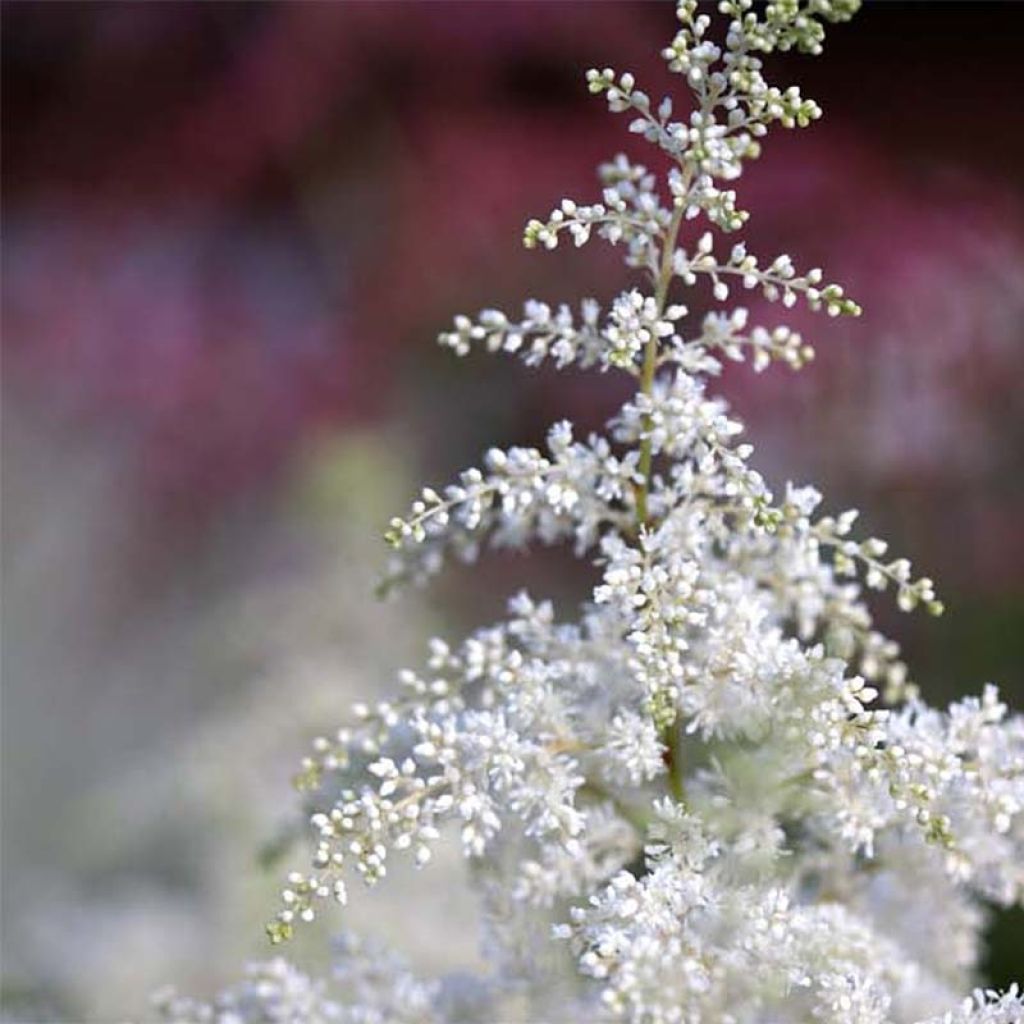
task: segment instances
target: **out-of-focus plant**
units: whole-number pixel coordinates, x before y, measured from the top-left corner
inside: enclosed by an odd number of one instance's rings
[[[23,891],[4,894],[4,949],[0,1020],[114,1020],[170,978],[197,990],[210,988],[263,949],[266,906],[274,899],[281,857],[307,828],[303,810],[287,797],[296,757],[324,722],[341,717],[352,702],[369,694],[391,658],[410,659],[423,633],[440,628],[419,601],[389,607],[366,601],[380,563],[365,539],[412,484],[398,447],[375,433],[353,433],[319,446],[297,467],[274,518],[247,533],[244,580],[209,585],[202,601],[156,620],[197,683],[192,693],[164,685],[165,703],[147,718],[138,709],[145,696],[124,685],[104,711],[104,733],[89,724],[91,741],[110,752],[102,761],[76,737],[92,709],[75,707],[49,728],[48,741],[28,761],[23,740],[9,763],[34,785],[25,798],[47,806],[48,815],[34,818],[22,803],[6,804],[5,823],[19,830],[21,843],[5,846],[5,867]],[[434,909],[412,923],[403,917],[419,877],[411,866],[382,894],[367,894],[348,908],[350,924],[380,941],[395,944],[428,970],[444,971],[477,963],[473,926],[476,905],[455,847],[439,858]],[[114,678],[165,680],[160,648],[149,631],[146,660],[131,650],[99,669]],[[62,584],[70,591],[89,584],[94,601],[106,596],[93,576],[80,572],[70,545],[58,550]],[[442,946],[434,942],[430,920],[444,912],[457,937]],[[95,488],[104,498],[90,517],[109,525],[113,512],[103,500],[112,489],[103,478]],[[75,840],[60,862],[31,854],[63,844],[70,834]],[[131,757],[119,737],[143,733],[139,750]],[[26,549],[52,526],[44,520],[33,535],[17,535]],[[5,696],[5,713],[25,722],[22,708]],[[311,964],[326,959],[309,935]],[[54,684],[36,699],[53,704]],[[92,556],[108,551],[93,535]],[[129,535],[120,520],[113,536]],[[26,628],[23,615],[6,624]],[[51,501],[53,513],[69,502]]]
[[[707,388],[728,361],[802,368],[814,350],[790,327],[756,325],[745,308],[716,308],[693,326],[680,293],[707,285],[718,307],[744,289],[788,308],[800,303],[835,317],[861,309],[819,270],[798,271],[788,254],[766,259],[722,237],[744,229],[747,217],[731,187],[771,126],[804,127],[821,114],[814,101],[764,80],[761,56],[780,50],[820,53],[825,23],[848,20],[857,0],[784,0],[756,9],[750,0],[723,0],[724,33],[691,0],[683,0],[678,34],[663,55],[691,88],[692,108],[677,116],[669,98],[655,106],[629,73],[589,71],[588,85],[669,161],[664,179],[620,156],[603,167],[600,202],[562,201],[549,217],[526,225],[527,247],[601,238],[624,249],[626,265],[642,279],[603,310],[588,300],[575,312],[530,301],[519,318],[493,310],[458,319],[441,343],[463,356],[477,346],[540,363],[626,373],[636,389],[600,434],[577,440],[567,421],[550,428],[547,449],[495,449],[441,493],[429,488],[387,535],[397,550],[391,584],[433,575],[450,554],[473,561],[482,547],[569,542],[601,575],[577,622],[559,622],[552,603],[518,594],[506,620],[453,647],[433,640],[425,672],[404,672],[396,699],[354,709],[355,722],[317,741],[297,780],[312,802],[313,869],[291,874],[269,936],[280,943],[330,899],[346,903],[350,870],[372,885],[383,879],[396,852],[426,866],[446,825],[455,824],[484,898],[490,972],[474,983],[418,980],[400,963],[346,938],[333,977],[317,982],[281,959],[251,968],[249,978],[208,1004],[164,992],[157,1002],[168,1021],[408,1021],[533,1020],[922,1022],[1013,1024],[1024,1012],[1018,989],[961,996],[972,987],[985,902],[1014,905],[1024,893],[1024,719],[1009,715],[994,686],[941,712],[926,705],[890,641],[873,628],[863,589],[894,590],[899,608],[943,611],[932,584],[877,538],[853,539],[854,512],[821,516],[818,491],[788,484],[777,497],[752,465],[742,426]]]

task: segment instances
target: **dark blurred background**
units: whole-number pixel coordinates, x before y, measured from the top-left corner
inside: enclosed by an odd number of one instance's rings
[[[429,629],[449,634],[496,615],[518,585],[569,598],[586,582],[567,556],[490,560],[479,574],[455,570],[433,599],[377,607],[368,592],[385,555],[378,530],[424,480],[442,482],[491,444],[536,441],[557,417],[597,426],[622,394],[612,380],[538,373],[482,357],[457,362],[432,343],[457,311],[613,294],[625,280],[615,251],[522,252],[521,226],[565,195],[594,196],[593,165],[620,150],[661,166],[581,84],[587,66],[630,68],[654,95],[677,87],[656,56],[675,29],[671,3],[8,3],[3,4],[3,991],[7,1015],[105,1020],[138,1013],[148,987],[166,980],[210,986],[265,949],[259,932],[277,872],[263,878],[250,852],[288,824],[287,778],[310,735],[340,719],[350,698],[383,689]],[[936,623],[877,608],[882,626],[902,640],[914,675],[935,703],[996,680],[1020,708],[1024,657],[1024,208],[1020,46],[1024,8],[1014,3],[875,3],[829,35],[824,59],[776,58],[774,80],[799,83],[827,113],[811,132],[775,134],[740,186],[755,252],[791,252],[799,266],[824,265],[866,308],[859,321],[790,317],[818,346],[819,359],[803,373],[730,371],[724,381],[772,479],[818,482],[832,507],[860,506],[863,530],[883,535],[937,581],[950,611]],[[1019,973],[1020,915],[1000,915],[994,926],[988,973],[998,982]],[[426,932],[417,952],[430,967],[440,954]]]

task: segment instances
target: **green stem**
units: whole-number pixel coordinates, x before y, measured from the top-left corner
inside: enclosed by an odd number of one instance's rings
[[[666,236],[656,285],[655,298],[658,318],[664,313],[669,287],[672,277],[672,264],[676,241],[685,209],[681,202],[675,209]],[[652,441],[650,436],[645,436],[641,443],[640,456],[638,468],[641,478],[636,490],[636,505],[638,522],[641,527],[647,524],[649,517],[648,498],[653,459]],[[658,359],[658,337],[653,333],[646,345],[642,370],[640,392],[649,396],[652,392]]]
[[[680,199],[675,208],[665,238],[655,293],[657,316],[661,317],[665,310],[669,289],[673,274],[673,259],[677,239],[685,209],[685,202]],[[650,431],[651,424],[647,422],[641,446],[638,468],[641,479],[636,489],[636,506],[638,525],[641,529],[647,525],[650,519],[648,502],[653,462],[653,447]],[[666,749],[666,759],[669,775],[669,788],[675,800],[682,802],[685,797],[680,755],[678,729],[674,724],[664,728],[662,741]],[[640,390],[643,395],[651,395],[658,363],[658,337],[653,332],[645,348]],[[683,194],[685,195],[691,175],[687,174],[684,184]]]
[[[669,753],[669,775],[668,780],[670,792],[677,803],[685,803],[685,785],[681,768],[681,760],[678,739],[678,728],[673,724],[666,729],[666,742]]]

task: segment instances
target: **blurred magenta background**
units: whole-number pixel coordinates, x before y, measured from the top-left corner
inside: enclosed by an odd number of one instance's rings
[[[623,394],[613,380],[538,373],[482,357],[457,362],[432,344],[455,312],[613,294],[625,281],[615,251],[524,253],[518,243],[526,217],[545,214],[562,195],[594,196],[593,165],[620,150],[661,166],[581,85],[590,65],[630,68],[653,94],[676,87],[656,54],[675,29],[669,3],[5,3],[3,21],[4,948],[9,998],[44,998],[68,1013],[96,1016],[103,1001],[77,976],[102,967],[52,969],[55,952],[31,930],[35,907],[21,880],[64,879],[75,893],[150,872],[187,890],[194,880],[171,855],[147,866],[132,850],[75,859],[76,832],[59,827],[88,794],[108,794],[96,829],[132,827],[112,781],[216,712],[244,706],[267,652],[226,637],[222,610],[283,579],[317,604],[317,565],[327,556],[351,567],[376,564],[377,529],[422,481],[442,482],[491,444],[535,441],[557,417],[596,427]],[[832,507],[860,506],[863,530],[881,534],[938,581],[950,612],[938,623],[898,616],[879,603],[880,622],[904,641],[914,675],[936,702],[994,679],[1021,705],[1024,655],[1024,207],[1019,4],[870,4],[852,24],[831,29],[823,60],[780,56],[774,80],[800,83],[826,110],[811,132],[776,134],[740,186],[755,250],[827,268],[867,310],[856,322],[789,316],[818,347],[818,360],[802,373],[730,371],[724,382],[771,478],[818,482]],[[442,583],[441,628],[449,632],[499,613],[506,595],[524,582],[564,597],[581,591],[578,570],[557,554],[526,562],[503,558]],[[328,476],[337,493],[316,530],[308,529],[309,482]],[[1014,921],[1000,923],[991,971],[1007,975],[1013,965]],[[386,648],[378,652],[381,688],[397,666]],[[271,621],[282,649],[304,640]],[[168,831],[187,851],[190,821]],[[340,555],[330,544],[333,532],[355,539]]]

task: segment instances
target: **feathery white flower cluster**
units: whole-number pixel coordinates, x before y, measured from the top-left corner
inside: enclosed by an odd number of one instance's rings
[[[265,963],[248,965],[245,981],[222,992],[212,1004],[179,995],[170,988],[154,995],[153,1002],[160,1019],[168,1024],[230,1024],[276,1022],[291,1024],[324,1024],[341,1019],[341,1008],[325,996],[325,984],[310,978],[279,957]]]
[[[529,302],[519,323],[492,309],[440,336],[441,343],[463,356],[476,344],[538,362],[625,371],[637,381],[636,394],[609,418],[607,435],[576,441],[567,422],[552,427],[547,449],[496,449],[442,492],[426,489],[407,517],[392,520],[393,583],[437,571],[447,551],[471,561],[484,546],[571,541],[600,575],[576,622],[557,622],[551,604],[518,595],[505,622],[479,631],[455,649],[434,640],[425,674],[405,673],[399,701],[356,710],[357,723],[317,742],[300,778],[315,805],[313,873],[292,875],[270,937],[281,942],[329,896],[345,901],[349,867],[371,884],[385,877],[391,857],[407,851],[422,866],[450,822],[485,894],[495,972],[484,983],[487,999],[446,1016],[434,1000],[422,1019],[515,1019],[622,1020],[652,1024],[1008,1022],[1024,1015],[1018,990],[957,1001],[973,986],[984,902],[1019,903],[1024,895],[1024,719],[1009,715],[993,687],[942,712],[927,707],[907,679],[897,646],[874,629],[862,590],[894,587],[899,607],[942,613],[932,585],[876,538],[852,539],[855,512],[818,516],[819,493],[789,484],[778,498],[751,464],[742,425],[707,387],[726,359],[803,366],[813,352],[787,327],[749,326],[745,308],[714,311],[692,328],[679,294],[706,278],[714,302],[726,302],[733,281],[789,308],[802,296],[811,309],[855,317],[861,309],[817,269],[799,275],[786,254],[763,262],[739,243],[717,257],[715,232],[736,231],[747,218],[718,182],[735,180],[771,125],[805,126],[821,114],[815,102],[764,81],[761,56],[777,49],[819,53],[826,23],[849,19],[856,0],[779,0],[758,8],[749,0],[723,0],[724,32],[690,0],[677,7],[681,29],[664,56],[690,87],[693,109],[679,121],[669,99],[654,107],[630,74],[592,70],[587,82],[671,160],[664,206],[653,174],[621,157],[602,169],[602,202],[562,201],[547,220],[528,223],[526,244],[554,248],[565,231],[581,246],[594,235],[626,246],[626,263],[648,279],[615,298],[605,316],[588,300],[577,321],[567,309]],[[683,245],[684,227],[699,216],[712,225]],[[576,978],[556,975],[573,958]]]
[[[166,1024],[438,1024],[443,1018],[437,1007],[442,1001],[442,986],[437,982],[420,980],[410,973],[403,961],[390,952],[346,934],[336,939],[334,965],[329,980],[314,980],[280,958],[248,966],[244,981],[223,991],[212,1004],[179,995],[171,988],[155,994],[152,1001],[160,1020]]]

